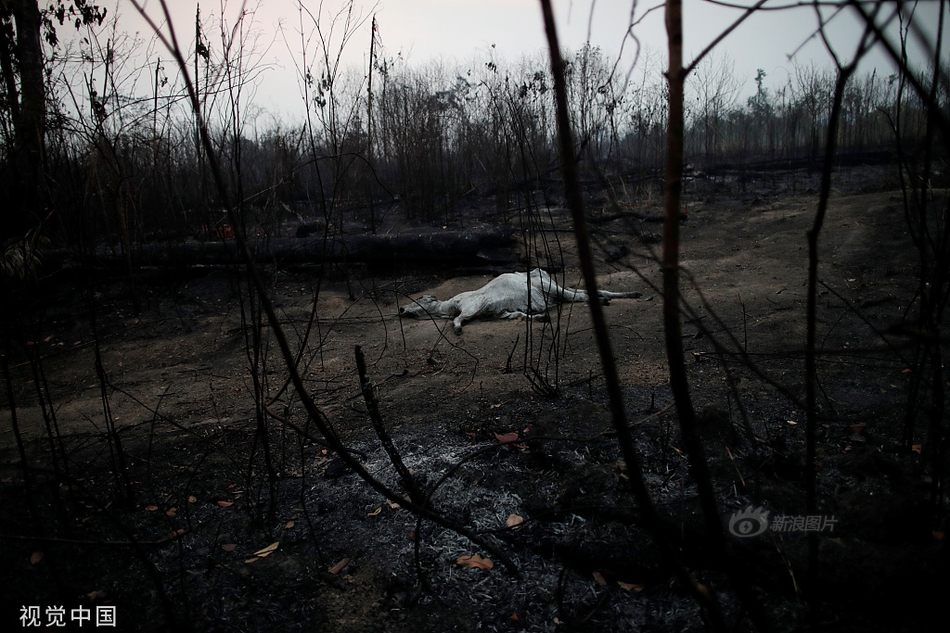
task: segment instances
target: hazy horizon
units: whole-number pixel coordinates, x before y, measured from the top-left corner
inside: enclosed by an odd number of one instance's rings
[[[538,0],[490,0],[478,3],[462,0],[384,0],[355,3],[355,12],[361,22],[344,48],[342,63],[347,72],[366,74],[370,48],[370,25],[375,14],[378,30],[377,57],[400,58],[412,68],[440,61],[463,70],[493,58],[511,63],[548,54]],[[300,66],[305,46],[311,58],[315,51],[313,16],[321,15],[321,28],[329,32],[332,18],[346,1],[299,2],[269,0],[258,2],[201,3],[202,21],[213,26],[206,31],[212,50],[222,47],[219,31],[223,12],[226,31],[233,27],[242,6],[251,18],[245,25],[253,39],[254,63],[261,65],[253,96],[254,104],[278,118],[294,117],[300,106]],[[751,17],[718,45],[713,55],[734,64],[734,75],[740,83],[740,104],[755,91],[755,75],[761,67],[767,74],[765,85],[773,89],[786,83],[795,65],[833,68],[832,61],[816,32],[818,22],[813,7],[801,7],[780,11],[765,11]],[[662,8],[650,12],[640,2],[554,2],[563,51],[577,51],[587,42],[600,48],[608,59],[615,60],[623,52],[617,71],[627,74],[639,49],[641,67],[649,60],[655,65],[666,67],[666,37]],[[684,50],[689,61],[743,13],[738,10],[699,0],[684,0]],[[825,28],[832,46],[845,62],[851,58],[861,31],[851,10],[835,16]],[[200,3],[191,0],[170,0],[168,4],[181,46],[193,49],[195,12]],[[129,0],[121,0],[109,10],[108,22],[118,16],[118,32],[138,35],[148,43],[151,31]],[[876,68],[881,75],[893,73],[893,67],[881,52],[874,52],[862,63],[861,72]],[[159,2],[147,0],[144,10],[159,22],[163,21]],[[149,59],[169,57],[159,44],[142,51]],[[937,5],[923,2],[916,11],[936,15]],[[331,42],[338,47],[342,23],[335,24]],[[921,24],[935,31],[936,19],[922,19]],[[633,6],[633,21],[639,21],[628,36]]]

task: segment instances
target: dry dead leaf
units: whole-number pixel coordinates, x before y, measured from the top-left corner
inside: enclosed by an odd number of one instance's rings
[[[517,613],[512,613],[509,619],[516,622],[520,620],[519,615],[518,617]]]
[[[523,517],[515,514],[510,514],[506,521],[506,525],[509,529],[518,527],[522,525],[524,521]]]
[[[197,502],[197,498],[195,496],[191,495],[188,498],[188,502],[191,503],[195,503]]]
[[[914,444],[916,445],[912,445],[912,451],[918,454],[922,454],[922,444]]]
[[[35,551],[30,558],[31,565],[35,565],[42,561],[44,555],[42,551]]]
[[[217,504],[221,507],[229,507],[233,505],[233,502],[223,501],[218,501]]]
[[[177,508],[174,507],[167,509],[166,514],[167,516],[172,517],[176,516],[177,512]]]
[[[221,545],[221,549],[226,552],[233,552],[236,548],[237,545],[234,543],[226,543],[228,544],[223,544]]]
[[[382,506],[376,508],[373,512],[367,513],[366,517],[373,517],[377,516],[381,513],[382,509]]]
[[[275,551],[279,546],[279,542],[274,542],[266,547],[254,553],[254,556],[261,558],[265,557],[269,555]]]
[[[618,585],[623,589],[628,592],[632,590],[637,592],[641,592],[646,587],[641,584],[630,583],[626,583],[618,580]]]
[[[145,507],[145,510],[149,512],[153,512],[158,510],[158,507],[154,505],[149,505]]]
[[[295,524],[295,521],[293,520],[289,520],[285,525],[285,529],[289,529],[288,530],[293,528]]]
[[[598,584],[602,586],[606,586],[607,582],[601,573],[595,570],[592,574],[595,581]]]
[[[505,443],[517,441],[520,438],[516,432],[511,432],[503,434],[494,433],[495,438],[501,443]]]
[[[397,509],[401,508],[401,504],[393,502],[387,498],[386,502],[389,506],[389,507],[393,509]]]
[[[328,574],[334,574],[334,575],[338,573],[342,570],[349,564],[350,560],[349,558],[344,558],[328,570]]]
[[[473,555],[463,555],[458,558],[456,564],[458,566],[466,566],[472,568],[489,570],[493,568],[494,564],[490,559],[484,558],[477,554]]]

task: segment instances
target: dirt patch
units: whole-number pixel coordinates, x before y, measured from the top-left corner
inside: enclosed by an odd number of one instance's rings
[[[705,616],[671,575],[642,525],[606,410],[599,361],[586,305],[563,305],[547,323],[476,320],[455,336],[449,322],[398,320],[396,305],[423,292],[443,298],[484,284],[491,276],[327,268],[318,276],[304,270],[270,270],[268,282],[310,393],[370,473],[402,493],[402,484],[371,429],[355,371],[354,346],[363,348],[384,419],[407,466],[439,512],[491,540],[511,566],[448,529],[414,519],[368,487],[317,440],[304,438],[280,420],[314,431],[289,389],[268,327],[256,359],[248,327],[259,314],[240,275],[226,269],[194,270],[185,278],[156,277],[135,287],[144,309],[132,312],[128,285],[112,279],[58,279],[25,300],[18,335],[23,347],[10,357],[12,392],[5,393],[0,453],[4,583],[2,620],[17,623],[23,605],[115,606],[123,630],[165,630],[173,624],[208,631],[395,631],[554,630],[640,631],[701,630]],[[820,330],[822,514],[834,527],[820,535],[824,630],[918,630],[931,614],[946,554],[932,539],[925,509],[928,493],[920,456],[894,452],[906,401],[906,354],[879,333],[904,319],[915,293],[915,255],[894,193],[839,194],[833,198],[822,239]],[[686,314],[684,330],[694,402],[705,423],[706,446],[725,518],[753,504],[779,515],[802,516],[803,360],[807,231],[813,219],[814,195],[732,199],[708,190],[690,198],[683,227]],[[606,310],[631,423],[647,480],[685,562],[720,599],[731,618],[741,614],[726,569],[704,548],[702,521],[669,394],[655,257],[656,208],[598,223],[600,281],[604,289],[641,291],[642,299],[612,301]],[[804,626],[805,532],[788,531],[732,541],[736,564],[754,587],[773,625],[786,630]],[[567,285],[581,285],[564,212],[555,211]],[[11,423],[11,393],[32,472],[29,482],[18,467]],[[494,559],[487,571],[457,564],[471,553]],[[122,446],[106,441],[109,416]],[[525,520],[517,529],[505,529],[512,515]],[[51,449],[46,425],[58,429]],[[275,542],[273,554],[254,555]]]

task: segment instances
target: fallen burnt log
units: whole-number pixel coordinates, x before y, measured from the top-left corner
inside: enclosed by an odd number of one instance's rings
[[[258,264],[295,265],[332,263],[360,263],[375,267],[397,264],[475,266],[506,266],[518,262],[518,241],[515,229],[507,226],[483,226],[465,230],[418,229],[414,232],[382,235],[356,234],[325,238],[320,237],[255,239],[251,245]],[[231,238],[205,241],[157,242],[136,244],[132,246],[131,258],[133,267],[174,268],[239,264],[243,262],[236,241]],[[105,269],[127,269],[128,259],[120,249],[103,246],[97,249],[94,256],[84,258],[83,264]],[[47,253],[46,264],[56,268],[73,258],[64,253]]]

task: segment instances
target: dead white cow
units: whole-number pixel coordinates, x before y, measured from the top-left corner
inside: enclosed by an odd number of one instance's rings
[[[505,273],[495,278],[479,289],[460,293],[445,301],[438,301],[434,295],[425,295],[399,308],[399,316],[404,317],[453,319],[455,334],[461,334],[463,323],[476,317],[509,319],[520,318],[546,318],[548,308],[555,302],[584,302],[589,300],[587,292],[583,290],[559,286],[551,276],[539,267],[529,272]],[[612,292],[599,290],[598,295],[603,299],[620,298],[636,298],[642,295],[638,292]]]

